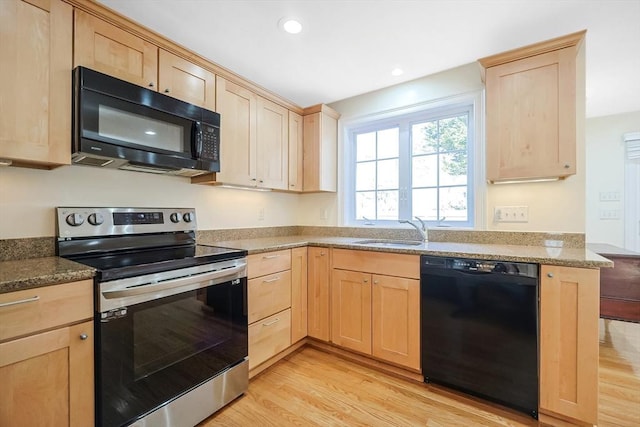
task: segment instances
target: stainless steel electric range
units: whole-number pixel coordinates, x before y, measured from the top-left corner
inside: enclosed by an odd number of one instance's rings
[[[248,383],[248,353],[246,251],[195,244],[196,218],[195,209],[159,208],[109,208],[61,207],[57,210],[57,255],[96,268],[95,287],[95,319],[96,425],[105,427],[120,426],[180,426],[191,427],[246,391]]]

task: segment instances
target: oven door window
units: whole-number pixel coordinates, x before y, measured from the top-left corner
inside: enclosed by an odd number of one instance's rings
[[[98,370],[99,417],[103,426],[123,425],[155,409],[171,399],[184,393],[244,359],[248,354],[246,303],[246,279],[241,279],[240,284],[227,283],[184,293],[128,307],[118,315],[98,324],[100,339]]]
[[[191,135],[193,120],[187,119],[145,106],[132,103],[92,91],[85,91],[83,95],[82,114],[82,136],[103,142],[167,154],[184,153],[187,157],[191,158]]]

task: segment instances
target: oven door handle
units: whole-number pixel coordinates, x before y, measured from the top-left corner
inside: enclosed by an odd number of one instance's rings
[[[213,281],[217,281],[224,278],[235,276],[245,271],[246,267],[246,262],[242,264],[226,269],[189,276],[176,279],[171,279],[164,282],[157,282],[152,284],[131,286],[123,289],[107,290],[101,292],[103,297],[107,299],[122,298],[141,295],[161,291],[189,286],[192,290],[225,282],[211,283]],[[189,285],[200,284],[197,286],[191,286]]]

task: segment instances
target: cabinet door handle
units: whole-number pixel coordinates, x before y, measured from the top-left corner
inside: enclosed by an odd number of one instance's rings
[[[154,83],[152,82],[151,81],[148,85],[148,87],[154,87]]]
[[[84,333],[81,333],[83,334],[79,334],[81,335],[79,336],[81,340],[86,340],[88,339],[88,335]]]
[[[278,322],[279,322],[280,319],[278,318],[275,319],[269,322],[263,323],[263,326],[270,326]]]
[[[380,282],[378,280],[373,280],[375,281],[372,283],[377,284]]]
[[[281,255],[270,255],[266,256],[263,256],[263,259],[273,259],[278,257]]]
[[[263,280],[263,283],[272,283],[280,280],[281,278],[282,277],[278,276],[277,277],[270,279]]]
[[[568,164],[564,164],[564,168],[568,169],[569,167],[570,169],[570,165]]]
[[[170,93],[170,89],[168,88],[167,87],[164,91],[164,93]]]
[[[363,281],[364,283],[368,283],[368,279],[364,279]]]
[[[33,297],[21,300],[14,301],[3,303],[0,304],[0,308],[5,307],[11,306],[15,305],[28,303],[37,301],[41,298],[39,296],[35,296]]]
[[[547,277],[552,278],[554,277],[554,274],[552,272],[548,272],[550,273],[547,273]]]
[[[320,255],[320,256],[324,256],[327,254],[325,252],[321,252]]]

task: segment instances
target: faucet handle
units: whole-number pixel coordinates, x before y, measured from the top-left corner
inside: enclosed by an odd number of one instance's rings
[[[426,224],[419,216],[415,216],[415,220],[416,218],[420,223],[422,227],[423,230],[426,230],[427,228]]]

